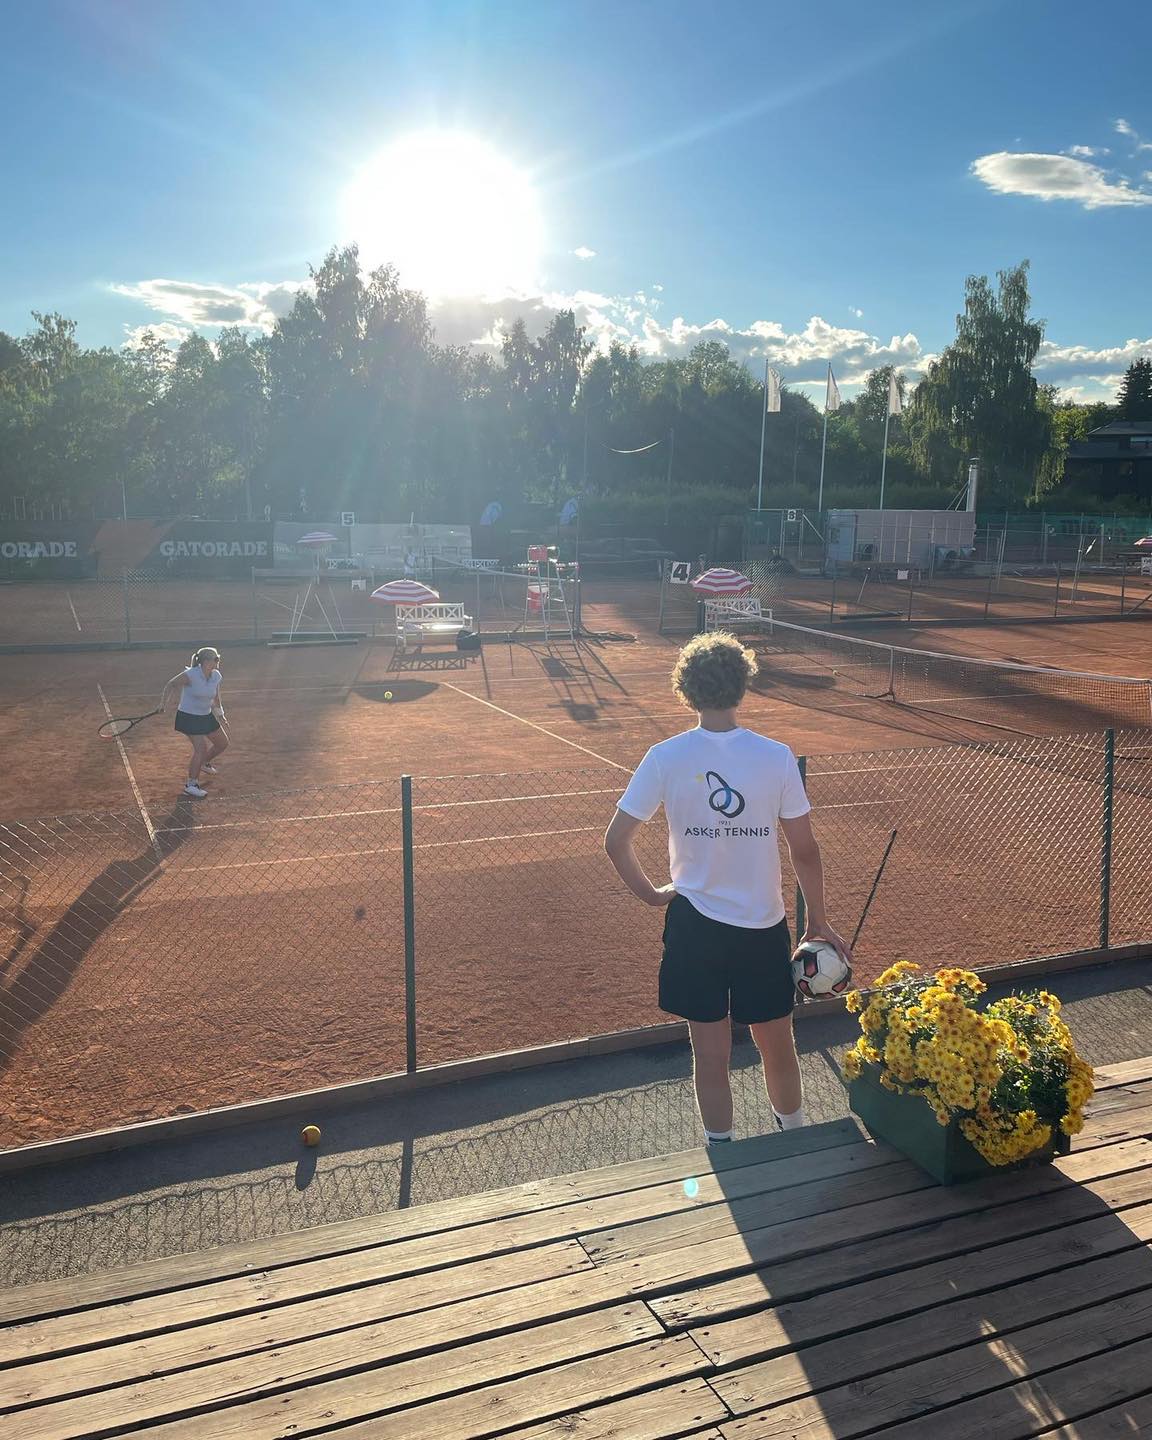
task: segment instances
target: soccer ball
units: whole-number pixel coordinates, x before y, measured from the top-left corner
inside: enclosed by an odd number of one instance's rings
[[[797,989],[805,999],[844,994],[852,985],[852,972],[835,947],[823,941],[809,941],[800,945],[794,953],[792,961],[793,976]]]

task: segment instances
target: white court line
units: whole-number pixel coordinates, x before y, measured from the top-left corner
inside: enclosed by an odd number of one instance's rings
[[[154,851],[158,860],[162,859],[157,833],[153,825],[120,736],[113,736],[124,766],[130,786]],[[108,720],[112,720],[114,716],[101,685],[97,682],[97,689]]]
[[[328,812],[308,815],[278,816],[242,821],[212,823],[194,826],[174,827],[156,833],[184,833],[193,829],[198,833],[211,830],[234,829],[247,829],[260,825],[266,826],[317,821],[358,819],[366,817],[403,813],[401,805],[352,811]],[[534,802],[539,800],[566,799],[605,794],[619,794],[618,787],[601,788],[528,795],[486,797],[479,799],[417,804],[413,806],[414,814],[481,806]],[[465,779],[478,777],[431,777],[435,780],[443,778]],[[413,777],[418,784],[423,777]]]
[[[66,591],[67,600],[78,632],[82,632],[82,627],[77,615],[70,592]]]
[[[553,739],[570,746],[602,762],[630,774],[632,768],[606,758],[599,753],[556,734],[537,724],[500,707],[491,702],[464,690],[448,682],[441,682],[448,688],[492,710],[538,731]]]
[[[402,852],[403,846],[388,846],[341,852],[332,852],[270,860],[257,860],[211,865],[182,867],[181,874],[310,863],[323,860],[361,857]],[[603,826],[598,825],[543,832],[521,832],[517,834],[475,837],[417,844],[412,847],[415,851],[442,848],[458,848],[463,846],[494,843],[522,839],[547,838],[584,833],[602,834]]]

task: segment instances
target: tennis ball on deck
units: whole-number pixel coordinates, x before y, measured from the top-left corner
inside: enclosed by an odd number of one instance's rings
[[[306,1125],[301,1132],[301,1139],[305,1145],[313,1147],[319,1144],[321,1137],[321,1131],[319,1127],[315,1125]]]
[[[384,691],[384,698],[387,702],[393,699],[393,692],[389,691]]]

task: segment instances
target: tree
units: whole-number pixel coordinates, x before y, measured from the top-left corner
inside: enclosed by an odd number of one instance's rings
[[[1152,421],[1152,359],[1140,357],[1131,364],[1123,377],[1117,399],[1120,419],[1127,421]]]
[[[968,456],[979,455],[984,465],[984,495],[1007,502],[1019,501],[1036,492],[1052,441],[1051,410],[1041,402],[1032,367],[1043,338],[1043,323],[1029,316],[1028,261],[998,274],[998,291],[994,291],[986,276],[968,277],[964,312],[957,317],[957,337],[932,364],[911,399],[905,422],[913,456],[933,480],[958,482]]]

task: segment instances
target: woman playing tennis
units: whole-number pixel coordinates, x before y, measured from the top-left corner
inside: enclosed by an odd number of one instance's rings
[[[212,646],[204,646],[192,654],[189,666],[166,682],[160,698],[160,710],[165,710],[172,691],[179,686],[179,699],[175,716],[175,729],[189,738],[192,748],[184,794],[203,799],[207,793],[199,783],[202,773],[216,774],[214,761],[228,746],[228,737],[221,724],[223,713],[220,700],[221,673],[219,668],[220,652]]]

